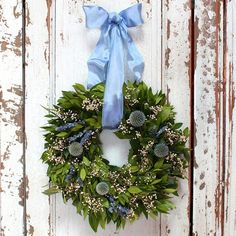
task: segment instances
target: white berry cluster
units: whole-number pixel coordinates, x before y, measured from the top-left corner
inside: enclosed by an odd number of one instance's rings
[[[162,110],[162,106],[156,105],[157,106],[153,106],[149,107],[149,108],[152,113],[153,114],[147,115],[148,118],[152,120],[157,118],[157,116]]]
[[[176,169],[182,173],[183,175],[184,171],[184,164],[181,158],[175,153],[170,153],[169,156],[168,155],[165,159],[167,163],[171,163],[172,164],[172,168],[175,170]]]
[[[142,149],[139,149],[138,152],[142,157],[147,157],[149,152],[152,148],[154,144],[154,141],[149,141],[146,146],[143,146]]]
[[[79,118],[78,113],[73,112],[75,111],[69,110],[65,111],[65,110],[61,108],[57,108],[56,113],[57,111],[57,116],[65,123],[69,121],[73,121],[75,122],[79,120]]]
[[[143,204],[146,208],[148,213],[150,213],[153,208],[155,208],[155,204],[157,199],[157,194],[148,194],[150,195],[143,196],[142,199]]]
[[[93,197],[86,193],[82,192],[80,193],[83,195],[83,199],[82,203],[88,206],[89,211],[92,211],[93,213],[102,212],[104,211],[104,206],[103,206],[101,198]]]
[[[102,105],[102,103],[100,99],[92,97],[91,99],[89,98],[84,99],[82,103],[82,109],[86,110],[87,111],[96,111],[96,112],[100,111],[100,109]]]
[[[137,104],[138,102],[139,104],[139,100],[132,95],[134,94],[132,94],[135,90],[134,88],[126,87],[126,92],[125,90],[126,95],[125,96],[125,101],[126,99],[128,103],[131,107]]]
[[[187,138],[182,134],[178,132],[174,131],[169,128],[168,127],[165,131],[165,139],[166,139],[168,144],[172,145],[177,142],[181,142],[185,143],[187,140]]]

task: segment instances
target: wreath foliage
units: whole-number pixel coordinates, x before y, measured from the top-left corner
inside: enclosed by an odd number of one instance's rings
[[[182,123],[175,123],[175,114],[171,105],[166,101],[166,97],[161,91],[154,94],[151,89],[144,82],[138,83],[128,83],[123,86],[124,102],[124,116],[119,128],[113,132],[119,139],[129,139],[131,147],[128,157],[128,163],[120,167],[110,165],[108,161],[103,158],[101,142],[98,135],[102,132],[101,122],[104,91],[104,84],[99,84],[87,91],[81,83],[73,86],[75,91],[64,91],[62,96],[46,116],[49,122],[44,128],[45,132],[45,149],[41,158],[48,166],[47,174],[52,186],[43,193],[52,194],[61,192],[65,201],[71,199],[78,213],[88,218],[92,228],[95,232],[100,224],[103,229],[111,220],[119,227],[124,227],[126,222],[137,220],[142,213],[148,218],[148,216],[154,217],[160,213],[167,213],[174,208],[171,197],[178,194],[178,178],[185,178],[184,171],[188,164],[189,150],[186,146],[186,142],[189,135],[189,128],[181,129]]]

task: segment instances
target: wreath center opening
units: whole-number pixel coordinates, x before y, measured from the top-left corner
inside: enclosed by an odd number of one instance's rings
[[[103,154],[103,158],[109,161],[111,166],[112,165],[120,167],[128,163],[128,157],[129,151],[131,147],[130,144],[129,139],[120,139],[114,134],[114,130],[109,130],[105,129],[100,133],[100,138],[102,145]]]

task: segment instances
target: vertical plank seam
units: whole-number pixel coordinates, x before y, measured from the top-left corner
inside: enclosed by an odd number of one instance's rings
[[[164,8],[163,3],[164,5],[163,0],[161,2],[161,65],[163,65],[163,51],[164,53],[163,46],[163,28],[164,16],[163,12]],[[162,216],[160,213],[159,218],[159,223],[160,221],[159,228],[159,236],[161,236],[162,228],[162,219],[161,221]],[[161,89],[163,86],[163,73],[164,69],[163,71],[163,66],[161,66]]]
[[[226,175],[225,177],[226,171],[226,158],[225,160],[226,154],[226,106],[226,82],[227,84],[226,77],[226,69],[227,57],[226,59],[227,53],[227,44],[226,40],[227,32],[227,21],[226,23],[227,15],[227,11],[226,4],[227,4],[226,0],[223,0],[223,115],[222,113],[223,117],[222,116],[223,122],[223,137],[222,146],[223,144],[222,151],[222,195],[221,222],[221,228],[222,236],[224,235],[224,225],[225,219],[224,221],[225,215],[225,210],[224,212],[225,206],[225,189]]]
[[[51,85],[49,93],[49,105],[52,106],[56,101],[56,85],[57,87],[56,80],[56,35],[56,24],[57,20],[56,15],[56,9],[57,9],[56,5],[56,1],[53,1],[50,8],[48,9],[49,13],[49,20],[50,24],[49,26],[50,30],[49,35],[49,51],[50,57],[49,64],[51,65],[49,68],[49,73],[50,85]],[[49,230],[49,235],[52,236],[56,236],[57,233],[56,222],[57,213],[56,208],[56,204],[57,196],[50,196],[49,199],[49,204],[51,205],[50,216],[52,217],[50,221]],[[52,16],[51,12],[52,13],[54,14]]]
[[[195,15],[195,0],[191,0],[190,4],[191,4],[191,16],[190,37],[190,67],[190,118],[190,147],[191,151],[190,155],[189,180],[189,186],[190,191],[189,196],[189,235],[193,235],[193,204],[194,184],[194,159],[195,151],[194,153],[195,137],[195,122],[194,107],[195,103],[194,96],[194,91],[195,69],[195,65],[196,63],[194,54],[196,45],[195,44],[195,21],[194,23]]]
[[[23,164],[23,232],[24,236],[27,236],[27,230],[26,211],[26,198],[27,194],[26,169],[26,159],[25,161],[26,153],[26,140],[25,121],[25,110],[26,94],[26,90],[25,92],[26,86],[26,81],[25,77],[26,73],[25,71],[26,61],[26,16],[25,6],[26,6],[25,0],[22,0],[22,101],[23,99],[22,106],[22,130],[23,146],[22,144],[23,152],[23,156],[22,160]]]

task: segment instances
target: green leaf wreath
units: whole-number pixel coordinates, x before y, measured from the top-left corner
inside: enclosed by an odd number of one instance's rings
[[[142,82],[138,84],[129,82],[123,86],[124,100],[124,118],[115,133],[118,138],[130,140],[131,149],[129,150],[128,163],[122,167],[112,166],[103,156],[101,144],[99,137],[102,131],[101,122],[104,91],[104,84],[99,84],[87,91],[81,83],[73,86],[75,91],[64,91],[62,96],[47,116],[49,124],[42,129],[46,130],[45,139],[45,150],[41,158],[48,166],[47,174],[52,186],[43,193],[52,194],[61,192],[65,201],[71,199],[78,213],[88,218],[92,228],[95,232],[100,224],[103,229],[112,220],[118,227],[124,227],[127,221],[132,222],[138,219],[142,212],[148,219],[148,216],[154,217],[160,213],[168,213],[174,206],[170,199],[174,195],[178,195],[178,178],[185,178],[184,171],[188,164],[189,150],[186,146],[186,142],[189,135],[189,128],[181,129],[182,123],[175,123],[175,114],[171,105],[166,100],[165,95],[161,92],[155,93]]]

